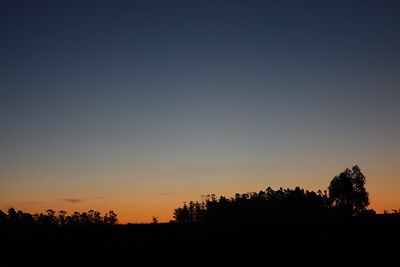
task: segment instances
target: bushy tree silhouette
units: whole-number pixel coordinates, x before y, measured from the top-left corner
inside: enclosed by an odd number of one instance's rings
[[[328,188],[329,192],[329,195],[332,205],[337,209],[343,214],[348,216],[352,215],[356,215],[366,210],[366,209],[369,204],[369,195],[365,188],[365,183],[366,179],[361,170],[356,164],[351,170],[347,168],[342,172],[338,175],[333,178]]]
[[[67,222],[67,212],[62,210],[60,211],[59,212],[58,221],[60,225],[65,225]]]
[[[114,211],[108,211],[110,212],[106,213],[103,220],[104,224],[113,225],[117,223],[118,222],[117,215]]]

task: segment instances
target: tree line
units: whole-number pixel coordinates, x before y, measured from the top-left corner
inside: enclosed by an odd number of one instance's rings
[[[346,169],[332,179],[327,190],[314,192],[297,187],[293,189],[282,189],[274,190],[270,187],[263,191],[237,194],[230,198],[223,196],[218,197],[214,194],[207,195],[203,202],[185,202],[182,207],[175,208],[173,214],[175,222],[182,223],[207,222],[207,223],[224,222],[295,222],[331,221],[339,218],[347,218],[363,214],[372,214],[374,210],[367,210],[369,203],[369,195],[365,188],[366,179],[357,165],[350,169]],[[43,213],[30,214],[10,208],[7,214],[0,210],[0,225],[38,225],[42,226],[83,225],[113,225],[118,222],[116,212],[110,211],[103,216],[100,212],[93,210],[81,213],[75,212],[69,215],[64,211],[55,212],[52,208]],[[157,224],[158,218],[153,216],[153,223]]]
[[[17,211],[13,208],[9,208],[8,213],[6,213],[0,210],[0,225],[19,226],[57,226],[72,225],[76,226],[89,225],[113,225],[118,222],[117,215],[114,211],[110,211],[102,215],[99,211],[91,210],[82,213],[78,212],[73,212],[70,216],[66,211],[62,211],[56,212],[51,209],[47,210],[46,213],[40,213],[32,214],[21,211]]]
[[[339,218],[343,218],[375,212],[371,210],[367,211],[367,207],[369,204],[369,195],[365,188],[365,177],[357,165],[351,168],[345,170],[333,178],[328,187],[328,190],[315,192],[306,190],[299,187],[292,189],[282,189],[274,190],[270,187],[263,191],[240,194],[235,194],[234,197],[228,198],[224,196],[207,195],[205,201],[201,203],[192,201],[185,203],[174,210],[174,218],[176,222],[184,223],[201,222],[272,222],[276,221],[283,222],[305,222],[327,220],[333,220]]]

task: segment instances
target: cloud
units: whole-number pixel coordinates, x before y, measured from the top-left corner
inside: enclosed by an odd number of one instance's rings
[[[104,197],[93,197],[91,198],[67,198],[59,199],[59,201],[67,202],[72,203],[74,204],[88,201],[97,199],[101,199]]]
[[[86,199],[72,198],[65,198],[63,199],[58,199],[61,201],[73,203],[78,203],[86,201],[84,200]]]

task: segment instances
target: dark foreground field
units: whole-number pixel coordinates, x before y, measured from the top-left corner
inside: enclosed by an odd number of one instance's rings
[[[237,259],[244,259],[260,261],[278,260],[286,262],[323,259],[329,262],[352,261],[367,262],[374,259],[385,260],[398,258],[400,237],[400,221],[398,216],[386,215],[378,215],[368,218],[355,218],[346,222],[324,223],[313,224],[307,223],[233,224],[194,224],[186,223],[113,225],[49,227],[6,227],[1,228],[2,255],[32,255],[39,258],[77,259],[81,257],[94,261],[103,259],[114,260],[124,259],[152,261],[179,261],[183,258],[189,259],[194,262],[217,258],[229,261]]]

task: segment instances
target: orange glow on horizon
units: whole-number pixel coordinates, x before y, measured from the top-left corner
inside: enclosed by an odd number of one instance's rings
[[[236,193],[257,192],[270,186],[274,189],[282,188],[292,188],[296,186],[315,191],[326,189],[331,179],[343,169],[339,168],[312,168],[307,166],[294,171],[279,169],[273,173],[273,169],[261,168],[256,168],[240,169],[236,168],[195,171],[191,175],[190,170],[184,171],[176,170],[151,174],[159,180],[140,184],[131,182],[127,177],[117,186],[111,181],[98,182],[94,187],[92,182],[79,181],[66,183],[57,181],[29,186],[22,184],[11,184],[2,187],[3,191],[0,195],[0,208],[4,211],[11,207],[30,213],[44,213],[48,208],[56,211],[65,210],[70,214],[75,211],[83,212],[93,209],[104,213],[112,210],[118,214],[119,223],[151,223],[153,215],[158,217],[159,222],[168,222],[173,219],[173,209],[179,207],[186,201],[201,201],[201,195],[211,194],[222,195],[230,197]],[[370,207],[380,214],[385,210],[390,211],[400,209],[400,179],[393,168],[374,168],[365,169],[360,165],[366,177],[366,188],[370,195]],[[288,177],[284,179],[272,178],[267,180],[265,173],[269,173],[268,177]],[[176,173],[180,174],[174,181],[172,175]],[[71,196],[87,196],[82,198],[68,198]],[[183,179],[186,177],[194,177],[191,179]],[[201,177],[211,177],[206,180]],[[298,177],[291,180],[290,177]],[[327,167],[333,165],[328,163]],[[350,164],[339,164],[345,166]],[[384,176],[384,183],[381,181]],[[251,179],[246,177],[256,177]],[[49,188],[53,189],[49,193]]]

